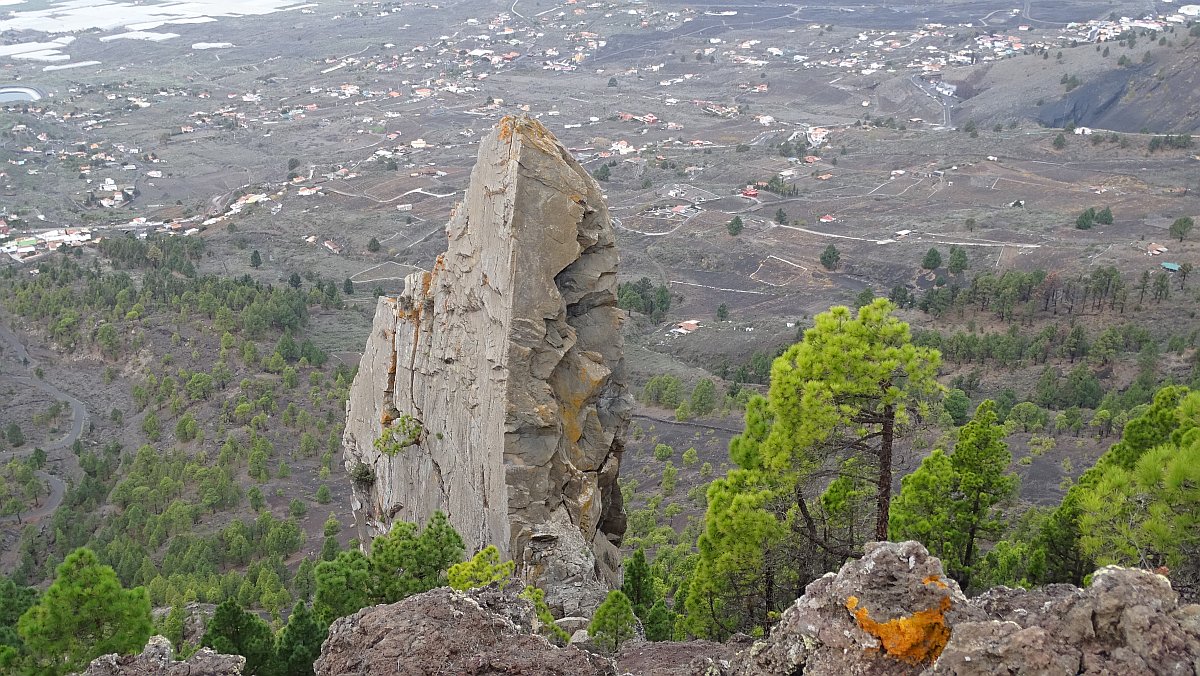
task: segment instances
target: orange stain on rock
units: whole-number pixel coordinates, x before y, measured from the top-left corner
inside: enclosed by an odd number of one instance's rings
[[[945,619],[945,612],[951,608],[950,597],[943,597],[937,607],[919,611],[910,616],[898,618],[881,623],[871,618],[868,609],[859,606],[859,598],[852,596],[847,599],[846,606],[856,620],[860,628],[880,640],[883,653],[895,659],[911,664],[935,660],[940,654],[950,638],[951,630]]]

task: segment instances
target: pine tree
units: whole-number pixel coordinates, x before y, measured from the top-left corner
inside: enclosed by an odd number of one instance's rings
[[[958,274],[966,270],[969,264],[968,258],[964,248],[957,246],[951,246],[949,254],[949,259],[947,265],[947,270],[952,274]]]
[[[977,409],[973,419],[962,428],[950,461],[959,475],[955,508],[957,515],[957,527],[965,530],[964,542],[958,563],[963,572],[960,581],[965,588],[971,584],[971,572],[979,554],[979,541],[983,539],[995,540],[1003,529],[1003,522],[996,506],[1013,495],[1017,487],[1017,477],[1008,471],[1012,458],[1004,439],[1005,431],[998,421],[994,402],[986,399]]]
[[[55,675],[81,670],[94,658],[107,653],[127,654],[139,651],[145,644],[152,631],[149,596],[145,588],[123,589],[113,568],[100,564],[92,550],[81,548],[71,553],[56,570],[56,578],[38,602],[27,610],[18,620],[18,631],[27,649],[34,673]]]
[[[418,534],[416,524],[396,521],[388,535],[373,540],[370,559],[370,595],[376,603],[393,603],[413,595],[445,584],[447,568],[463,560],[464,546],[461,538],[442,512],[435,512],[423,531]]]
[[[1002,532],[1003,524],[995,506],[1015,493],[1017,478],[1007,471],[1012,458],[1004,441],[1005,431],[997,419],[994,402],[986,400],[978,408],[973,419],[961,429],[953,454],[947,457],[938,449],[923,460],[918,470],[903,479],[901,493],[892,504],[892,522],[889,534],[893,540],[915,539],[925,544],[931,553],[941,558],[949,573],[965,587],[970,585],[973,568],[979,556],[978,540],[987,538],[994,539]]]
[[[1173,222],[1169,228],[1170,235],[1179,239],[1180,243],[1194,227],[1194,219],[1185,216],[1177,219]]]
[[[942,262],[942,258],[940,252],[935,248],[931,248],[924,256],[921,264],[923,269],[930,270],[934,270],[941,266]]]
[[[256,615],[243,610],[236,600],[230,599],[218,605],[207,626],[201,645],[212,649],[220,653],[241,655],[246,658],[245,673],[249,676],[268,676],[278,673],[275,669],[274,638],[269,625]]]
[[[296,573],[291,581],[292,593],[297,600],[303,602],[310,600],[315,591],[316,583],[315,573],[316,565],[311,558],[306,556],[299,565]]]
[[[640,618],[645,619],[650,608],[656,600],[655,595],[654,579],[650,571],[643,548],[639,547],[634,554],[626,559],[624,565],[624,576],[621,590],[631,603],[636,615]]]
[[[644,624],[646,639],[650,641],[666,641],[672,638],[675,619],[674,613],[668,610],[664,601],[660,599],[653,604],[648,613]]]
[[[250,264],[252,268],[259,268],[262,264],[262,258],[258,250],[256,249],[252,251],[250,258]]]
[[[378,253],[381,249],[381,244],[375,237],[371,237],[367,245],[367,250],[372,253]]]
[[[735,216],[732,220],[727,223],[727,231],[732,236],[737,236],[744,230],[744,224],[740,216]]]
[[[913,412],[928,406],[942,391],[935,379],[940,356],[934,351],[913,345],[908,326],[891,315],[894,305],[878,298],[855,313],[841,306],[819,315],[802,340],[772,363],[769,398],[753,397],[745,410],[745,431],[730,441],[730,457],[737,467],[708,487],[705,530],[697,542],[699,557],[685,600],[687,631],[694,635],[721,639],[734,632],[765,627],[803,578],[801,566],[827,567],[854,555],[865,539],[886,539],[893,467],[892,447],[907,432]],[[837,482],[837,491],[820,497],[811,495],[809,471],[824,466],[838,467],[846,481]],[[870,483],[850,479],[870,475]],[[822,476],[819,486],[833,486]],[[826,528],[840,518],[840,526]]]
[[[838,266],[840,259],[840,252],[833,244],[829,244],[824,250],[820,257],[821,264],[828,270],[835,270]]]
[[[616,652],[623,643],[636,635],[637,619],[629,599],[618,589],[609,592],[604,602],[598,607],[588,628],[588,634],[595,639],[598,646],[607,651]]]
[[[315,567],[316,589],[313,606],[314,613],[323,625],[328,625],[338,618],[351,614],[368,605],[372,601],[368,592],[371,578],[369,560],[357,548],[339,552],[332,561],[323,561]]]
[[[312,676],[314,672],[314,663],[320,654],[322,644],[327,634],[318,623],[310,610],[304,603],[300,602],[295,605],[287,623],[281,631],[275,646],[275,672],[288,676]]]
[[[712,412],[716,406],[716,390],[714,382],[708,378],[702,378],[695,386],[691,395],[690,402],[691,414],[702,416]]]
[[[449,567],[448,572],[449,585],[453,588],[459,590],[465,590],[487,586],[499,582],[501,589],[509,582],[515,567],[515,562],[510,560],[502,563],[498,549],[493,545],[488,545],[468,561],[455,564]]]
[[[1140,567],[1168,566],[1172,579],[1184,583],[1200,579],[1200,563],[1195,554],[1200,548],[1200,529],[1196,525],[1200,510],[1200,445],[1195,430],[1200,404],[1200,392],[1189,392],[1176,401],[1174,421],[1164,416],[1155,420],[1140,417],[1126,425],[1124,438],[1081,478],[1075,489],[1078,510],[1079,546],[1082,553],[1100,565],[1111,564]],[[1168,403],[1183,388],[1163,388],[1168,394],[1165,401],[1156,395],[1154,407]],[[1168,439],[1152,446],[1146,445],[1172,426]]]
[[[21,652],[24,646],[17,629],[19,619],[38,599],[37,589],[17,585],[11,578],[0,576],[0,668],[6,667],[8,661],[16,658]]]

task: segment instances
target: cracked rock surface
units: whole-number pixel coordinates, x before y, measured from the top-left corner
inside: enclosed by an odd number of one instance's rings
[[[151,637],[141,654],[125,656],[110,654],[95,658],[79,676],[241,676],[246,660],[243,656],[221,654],[207,648],[202,648],[183,661],[175,661],[173,647],[167,638],[155,635]]]
[[[617,676],[610,660],[572,647],[558,648],[536,633],[538,623],[532,604],[510,593],[488,588],[460,592],[444,588],[416,595],[395,604],[372,606],[334,622],[315,667],[316,676],[333,676],[402,674],[409,676],[452,674],[469,674],[547,676]]]
[[[1191,675],[1200,673],[1200,605],[1181,605],[1167,578],[1148,571],[1106,566],[1094,574],[1090,586],[1052,585],[1031,590],[996,587],[971,600],[964,597],[954,581],[944,576],[941,563],[916,542],[868,543],[863,558],[847,562],[837,574],[830,573],[808,585],[805,594],[786,610],[768,638],[742,653],[733,672],[741,676],[776,674],[814,676],[853,674],[986,676],[991,675]]]
[[[632,403],[626,389],[620,312],[616,306],[618,256],[612,226],[597,184],[543,125],[532,119],[507,117],[482,141],[468,190],[447,227],[448,247],[430,271],[410,275],[399,298],[381,297],[359,371],[351,387],[343,454],[347,469],[367,478],[354,483],[354,508],[362,541],[386,533],[397,519],[423,523],[435,509],[446,512],[471,553],[491,543],[516,562],[518,577],[543,588],[556,615],[589,615],[619,578],[619,545],[625,529],[625,515],[616,481]],[[391,445],[375,443],[386,431]]]

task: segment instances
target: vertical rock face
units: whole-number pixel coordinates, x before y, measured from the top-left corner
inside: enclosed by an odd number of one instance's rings
[[[611,223],[599,189],[588,174],[538,121],[506,117],[482,142],[467,194],[447,226],[448,248],[429,273],[410,274],[400,298],[381,298],[357,377],[351,387],[344,441],[346,466],[355,479],[355,510],[363,541],[387,532],[395,520],[423,521],[435,510],[445,511],[472,551],[492,543],[516,562],[519,575],[544,587],[551,606],[571,615],[599,604],[606,586],[616,583],[625,517],[616,481],[631,404],[626,388],[616,284],[617,251]]]

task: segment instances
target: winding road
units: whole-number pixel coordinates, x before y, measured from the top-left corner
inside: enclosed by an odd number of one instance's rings
[[[71,427],[63,437],[40,445],[47,452],[49,465],[58,465],[58,471],[70,476],[78,476],[80,469],[77,458],[71,450],[72,445],[81,438],[88,419],[86,406],[79,400],[48,383],[31,375],[5,375],[5,379],[40,390],[57,400],[69,403],[71,414]],[[61,504],[65,496],[66,484],[61,477],[39,469],[35,474],[49,485],[50,493],[41,505],[19,514],[0,517],[0,524],[16,522],[24,523],[39,520],[54,513]],[[18,336],[6,326],[0,324],[0,345],[3,349],[3,356],[12,363],[15,368],[28,371],[36,366],[36,360],[32,358]],[[25,448],[0,452],[0,463],[5,463],[14,458],[31,454],[36,446],[30,445]]]

